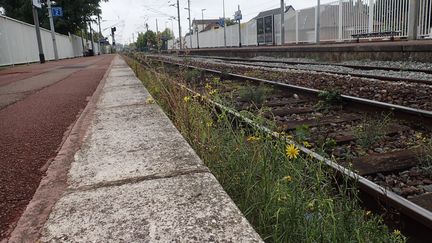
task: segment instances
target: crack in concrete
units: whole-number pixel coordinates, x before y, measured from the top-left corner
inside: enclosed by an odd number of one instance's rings
[[[80,191],[82,192],[96,190],[102,188],[112,187],[116,187],[129,184],[136,184],[145,181],[164,179],[172,178],[180,176],[196,174],[207,173],[211,173],[209,169],[203,165],[203,168],[179,171],[164,175],[157,174],[137,177],[130,178],[119,180],[107,182],[102,182],[91,185],[83,186],[75,188],[71,188],[66,191],[64,195],[71,194]]]

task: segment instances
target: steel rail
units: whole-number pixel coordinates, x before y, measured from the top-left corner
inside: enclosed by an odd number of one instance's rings
[[[395,112],[406,114],[412,116],[420,117],[425,118],[432,118],[432,111],[425,110],[412,108],[404,106],[387,103],[368,99],[362,98],[346,95],[341,95],[341,98],[346,101],[359,104],[366,105]],[[182,64],[164,60],[157,59],[169,64],[191,68],[203,71],[220,75],[227,75],[231,77],[238,78],[245,80],[249,80],[283,87],[289,89],[311,94],[318,95],[323,91],[316,89],[310,88],[294,85],[268,80],[236,74],[230,73],[224,73],[220,71],[212,69],[197,67],[190,65]]]
[[[432,212],[429,211],[394,193],[359,175],[351,170],[344,167],[310,150],[302,145],[297,144],[301,151],[324,163],[339,173],[352,179],[357,181],[361,190],[383,202],[393,207],[400,212],[423,225],[432,230]],[[247,124],[277,138],[281,138],[279,134],[266,127],[265,127],[254,122],[250,119],[243,116],[238,112],[223,105],[209,99],[205,99],[210,103],[222,109],[240,119]],[[195,68],[199,70],[207,71],[215,73],[222,74],[220,71],[195,67],[163,60],[158,60],[168,64],[190,68]],[[318,90],[306,88],[298,86],[288,85],[288,86],[296,89],[300,89],[316,93]],[[199,94],[199,93],[183,85],[176,83],[194,94]],[[363,102],[369,102],[370,100],[355,98],[357,97],[352,97],[354,101]],[[268,81],[267,83],[279,85],[281,84],[273,81]],[[294,141],[287,139],[288,143],[295,143]],[[378,101],[378,105],[386,104]],[[245,76],[240,76],[238,76],[245,79]],[[258,81],[262,79],[254,79]],[[432,113],[427,113],[432,116]],[[238,75],[234,75],[236,78]]]
[[[294,65],[300,64],[303,65],[311,65],[334,66],[338,66],[351,68],[355,69],[366,70],[374,70],[397,71],[421,72],[423,72],[428,74],[432,74],[432,69],[427,69],[405,68],[389,67],[381,66],[377,67],[375,66],[359,65],[349,64],[335,63],[313,62],[305,62],[299,61],[301,62],[282,60],[269,60],[253,59],[247,58],[229,57],[213,56],[191,55],[179,55],[182,57],[192,57],[207,58],[211,58],[225,60],[239,61],[256,62],[279,63]]]
[[[333,66],[339,66],[365,70],[375,70],[398,71],[423,72],[428,74],[432,74],[432,70],[416,69],[401,69],[389,67],[377,67],[365,66],[342,64],[320,63],[296,62],[292,61],[260,60],[252,59],[230,58],[223,57],[201,56],[185,56],[190,57],[209,58],[221,60],[243,62],[250,62],[254,63],[258,62],[271,63],[279,63],[293,65],[310,65]],[[355,77],[376,79],[386,81],[398,82],[399,81],[411,83],[416,83],[427,84],[432,85],[432,80],[427,80],[398,77],[386,76],[367,74],[348,73],[344,72],[334,71],[329,70],[329,71],[310,69],[298,67],[290,68],[289,67],[286,69],[291,69],[311,71],[318,72],[334,74],[343,75],[349,75]],[[237,63],[237,64],[263,67],[272,68],[285,68],[283,67],[277,67],[263,64]]]

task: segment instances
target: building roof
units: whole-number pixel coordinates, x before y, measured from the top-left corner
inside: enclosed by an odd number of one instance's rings
[[[276,15],[281,14],[281,10],[280,8],[277,8],[273,9],[260,12],[254,19],[262,18],[263,17]],[[290,9],[295,10],[291,5],[285,7],[285,13],[289,11]]]

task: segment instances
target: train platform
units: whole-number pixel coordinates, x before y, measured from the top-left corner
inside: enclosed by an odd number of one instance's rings
[[[102,80],[82,114],[76,122],[58,154],[51,164],[35,195],[11,235],[9,242],[218,242],[262,242],[262,240],[200,159],[157,104],[153,102],[150,95],[121,57],[116,56],[106,77]]]
[[[212,48],[190,49],[180,52],[195,55],[208,55],[219,56],[242,57],[270,56],[274,57],[297,58],[307,58],[316,59],[324,61],[335,61],[360,60],[365,59],[387,61],[407,61],[432,62],[432,40],[421,40],[409,41],[405,40],[391,41],[375,41],[361,40],[360,43],[354,42],[344,42],[340,43],[336,42],[331,43],[323,42],[320,44],[293,44],[281,46],[251,46],[220,48]]]

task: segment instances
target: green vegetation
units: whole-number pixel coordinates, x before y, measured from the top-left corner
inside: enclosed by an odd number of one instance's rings
[[[419,153],[420,155],[419,157],[420,165],[428,174],[432,179],[432,138],[427,138],[422,135],[424,134],[418,133],[420,134],[416,134],[416,138],[417,138],[420,149]]]
[[[209,95],[194,95],[171,81],[175,80],[182,83],[185,79],[186,71],[180,72],[177,77],[169,76],[160,69],[137,67],[136,71],[143,83],[205,163],[261,236],[267,242],[404,242],[405,238],[398,231],[390,232],[380,217],[361,209],[357,197],[357,191],[352,182],[335,180],[333,171],[321,163],[301,154],[296,146],[281,139],[275,139],[259,131],[239,125],[227,113],[219,111],[205,101]],[[129,59],[129,64],[135,68],[134,61]]]
[[[317,109],[322,110],[327,110],[331,109],[331,108],[342,104],[342,98],[340,92],[336,90],[327,90],[329,91],[324,91],[318,94],[318,96],[320,99],[320,100],[316,106]]]
[[[258,86],[245,85],[247,86],[242,86],[239,91],[239,95],[241,100],[253,103],[255,106],[260,107],[264,102],[266,100],[267,94],[271,92],[271,89],[265,86]]]
[[[390,123],[390,119],[389,114],[378,119],[365,117],[359,126],[355,128],[354,133],[356,138],[356,142],[364,149],[368,149],[377,142],[384,138],[388,130]]]
[[[91,17],[101,13],[100,6],[100,2],[106,2],[109,0],[56,0],[55,5],[63,8],[64,17],[55,19],[55,28],[57,32],[64,34],[72,33],[77,34],[83,29],[87,29],[88,23]],[[27,23],[34,24],[31,4],[32,0],[0,0],[0,7],[3,7],[5,11],[5,15],[12,18],[20,20]],[[48,11],[45,5],[43,8],[39,10],[39,19],[41,26],[47,29],[50,29],[49,20],[47,14]]]

